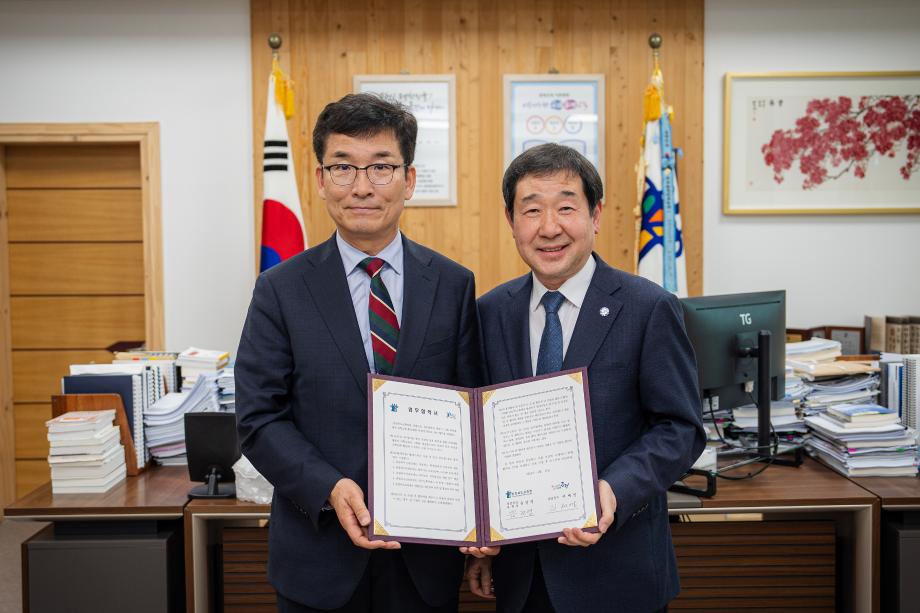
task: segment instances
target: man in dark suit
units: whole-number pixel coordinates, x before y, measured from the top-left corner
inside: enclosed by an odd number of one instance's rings
[[[489,380],[493,384],[563,369],[587,367],[602,513],[599,533],[591,534],[576,528],[566,529],[556,542],[525,543],[498,548],[469,549],[477,556],[497,553],[497,557],[476,557],[468,574],[472,591],[489,598],[493,576],[499,611],[536,613],[549,612],[647,612],[659,610],[678,594],[679,583],[668,523],[666,490],[702,452],[704,440],[694,354],[683,326],[682,312],[676,297],[651,282],[607,266],[592,250],[602,211],[603,186],[595,168],[575,150],[551,143],[527,151],[513,161],[502,179],[506,213],[520,255],[533,272],[497,287],[478,301]]]
[[[329,240],[266,271],[258,277],[242,336],[235,367],[239,429],[242,451],[275,488],[270,522],[269,579],[278,592],[280,611],[455,611],[464,557],[452,548],[369,541],[365,534],[369,519],[364,493],[367,488],[367,372],[375,372],[463,386],[478,386],[481,365],[473,274],[465,268],[401,235],[397,227],[405,201],[413,195],[416,177],[413,159],[417,129],[414,117],[407,110],[370,95],[350,95],[324,108],[313,133],[318,188],[337,230]]]

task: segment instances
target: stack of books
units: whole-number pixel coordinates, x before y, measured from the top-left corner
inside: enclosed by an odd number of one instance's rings
[[[99,493],[106,492],[126,477],[125,451],[120,439],[119,429],[113,425],[115,410],[96,411],[75,411],[65,413],[46,422],[50,447],[49,460],[53,494],[78,493]]]
[[[865,320],[865,337],[868,350],[898,354],[920,354],[920,316],[896,315],[880,316],[866,315]]]
[[[168,393],[144,413],[145,440],[150,454],[157,463],[163,465],[185,465],[187,461],[185,441],[184,415],[189,412],[220,411],[220,406],[217,380],[218,374],[203,374],[198,376],[192,389],[186,392]]]
[[[229,353],[221,350],[210,350],[190,347],[179,354],[176,363],[180,370],[182,379],[181,386],[181,391],[190,391],[201,374],[216,375],[229,363]]]
[[[829,407],[824,414],[808,416],[804,419],[813,432],[807,444],[810,453],[822,460],[832,468],[847,476],[916,476],[918,471],[917,446],[917,432],[902,424],[896,412],[875,403],[859,404],[840,404]]]
[[[112,364],[119,364],[134,363],[141,362],[147,364],[151,364],[159,367],[159,375],[163,377],[165,387],[165,391],[173,392],[178,390],[178,384],[176,362],[178,355],[177,353],[161,351],[150,351],[136,350],[125,352],[116,352]]]

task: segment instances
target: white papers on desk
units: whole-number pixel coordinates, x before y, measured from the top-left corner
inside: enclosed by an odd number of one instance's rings
[[[220,407],[217,384],[217,374],[200,376],[190,391],[169,393],[148,409],[144,416],[146,442],[150,452],[161,465],[165,458],[184,456],[185,448],[184,414],[191,412],[219,411]]]
[[[785,345],[785,352],[787,356],[813,354],[830,351],[838,351],[837,355],[840,355],[839,351],[842,346],[840,342],[829,339],[819,338],[813,338],[808,340],[799,342],[787,342]]]

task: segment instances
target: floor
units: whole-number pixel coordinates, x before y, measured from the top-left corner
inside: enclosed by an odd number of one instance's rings
[[[0,613],[18,613],[22,611],[21,592],[21,557],[20,544],[48,524],[37,522],[0,519]]]

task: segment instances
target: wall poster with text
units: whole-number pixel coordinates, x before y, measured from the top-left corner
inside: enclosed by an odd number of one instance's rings
[[[575,148],[594,164],[603,179],[604,175],[604,115],[605,83],[603,74],[562,74],[528,75],[504,75],[504,117],[505,167],[522,152],[535,146],[551,142]]]
[[[354,91],[360,93],[372,93],[406,106],[419,123],[414,163],[416,170],[416,187],[412,198],[406,202],[406,206],[456,206],[457,199],[456,131],[455,75],[354,75]]]

